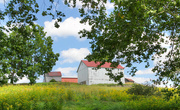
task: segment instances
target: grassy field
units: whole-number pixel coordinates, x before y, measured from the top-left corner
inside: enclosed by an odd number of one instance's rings
[[[154,95],[150,96],[137,95],[129,94],[128,95],[126,91],[130,88],[130,85],[125,85],[124,87],[112,85],[94,85],[90,86],[74,84],[66,83],[38,83],[40,84],[30,85],[9,85],[1,87],[0,88],[0,110],[62,110],[117,110],[169,110],[173,109],[175,110],[180,109],[180,100],[179,96],[175,97],[173,97],[169,100],[168,101],[163,98],[163,95],[157,91],[158,93]]]

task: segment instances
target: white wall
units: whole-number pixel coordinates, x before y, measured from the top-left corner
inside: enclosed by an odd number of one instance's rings
[[[103,68],[96,70],[92,68],[94,67],[88,67],[89,73],[89,85],[96,84],[116,84],[119,82],[114,82],[113,80],[109,78],[109,76],[104,73],[108,73],[105,68]],[[111,72],[114,73],[114,74],[118,72],[123,72],[124,74],[124,70],[119,69],[115,69]],[[123,81],[121,82],[125,83],[125,81],[124,77],[120,79]]]
[[[78,71],[78,83],[82,83],[85,82],[88,86],[89,84],[88,73],[88,69],[86,65],[82,62],[80,63],[77,73]]]
[[[50,80],[54,79],[59,82],[61,81],[61,77],[59,76],[60,77],[56,77],[48,76],[47,73],[45,74],[46,82],[50,82]]]
[[[119,82],[114,82],[114,80],[110,79],[108,75],[104,74],[107,73],[108,73],[105,68],[101,68],[96,70],[94,69],[92,68],[94,67],[88,67],[82,62],[81,62],[77,71],[78,73],[78,83],[82,83],[87,85],[98,84],[116,84]],[[111,72],[114,74],[119,72],[123,72],[124,74],[124,70],[122,69],[115,69]],[[120,79],[122,80],[121,81],[124,83],[125,83],[125,81],[124,77]]]

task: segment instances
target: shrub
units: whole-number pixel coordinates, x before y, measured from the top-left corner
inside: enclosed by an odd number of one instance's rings
[[[129,90],[128,88],[127,92],[128,94],[141,95],[149,96],[154,94],[156,91],[156,87],[155,86],[146,84],[147,85],[135,84],[133,85],[132,86]]]
[[[8,83],[8,80],[6,76],[2,76],[2,78],[0,75],[0,86],[1,86]]]
[[[176,88],[164,88],[160,91],[164,93],[164,99],[169,100],[174,97],[179,96],[180,96],[180,86]]]
[[[50,82],[58,82],[54,79],[51,79]]]

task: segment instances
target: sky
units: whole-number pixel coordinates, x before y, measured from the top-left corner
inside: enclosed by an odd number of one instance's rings
[[[81,7],[81,2],[77,1],[76,5],[78,6],[75,8],[69,7],[63,4],[63,0],[59,0],[59,2],[55,0],[55,4],[57,9],[60,10],[65,13],[66,17],[64,17],[58,29],[54,27],[54,20],[53,20],[49,17],[43,17],[39,15],[38,14],[38,19],[36,23],[44,27],[44,31],[47,32],[47,36],[51,36],[54,41],[53,42],[53,49],[54,53],[59,53],[60,55],[59,60],[55,63],[57,64],[53,67],[52,71],[61,71],[63,77],[64,76],[70,76],[77,77],[77,72],[76,72],[81,60],[83,60],[87,55],[91,53],[91,49],[90,47],[89,40],[85,38],[79,38],[78,32],[82,29],[86,28],[84,29],[90,30],[91,27],[88,25],[78,23],[81,19],[78,9],[79,8]],[[157,60],[155,61],[150,61],[150,65],[152,65],[148,68],[144,68],[144,64],[135,64],[139,70],[137,71],[136,76],[132,77],[126,72],[129,71],[129,68],[125,68],[124,71],[124,75],[126,78],[130,78],[134,80],[135,82],[140,83],[144,83],[153,79],[156,79],[155,74],[151,70],[155,64],[156,64]],[[108,15],[113,9],[113,4],[108,1],[106,5]],[[17,83],[26,83],[30,81],[26,78],[22,78],[24,79],[18,81]],[[45,0],[40,4],[40,9],[43,9],[48,2],[44,3]],[[0,9],[3,9],[4,5],[4,0],[0,0]],[[36,82],[42,82],[43,80],[43,76],[40,76],[38,81]],[[1,25],[5,25],[5,21],[1,22],[0,26]],[[169,46],[169,44],[163,44],[163,46]],[[165,54],[161,59],[165,60]],[[8,2],[7,0],[5,1]]]

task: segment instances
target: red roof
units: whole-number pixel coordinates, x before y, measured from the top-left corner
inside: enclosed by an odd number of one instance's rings
[[[83,63],[88,67],[96,67],[101,64],[99,63],[101,62],[96,62],[96,63],[93,61],[89,62],[85,60],[82,60]],[[105,64],[100,67],[105,68],[113,68],[109,65],[111,65],[111,63],[105,62]],[[120,69],[124,69],[125,68],[120,65],[119,64],[116,68]]]
[[[78,78],[61,78],[61,82],[67,82],[78,83]]]
[[[51,76],[62,76],[61,72],[59,71],[55,72],[49,72],[48,75]]]
[[[125,79],[131,82],[134,82],[134,80],[126,78]]]

